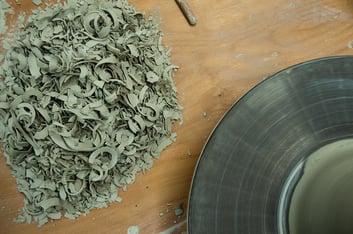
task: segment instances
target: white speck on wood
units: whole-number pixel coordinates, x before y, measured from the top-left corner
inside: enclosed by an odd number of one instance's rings
[[[130,226],[127,231],[127,234],[139,234],[139,227],[137,226]]]
[[[278,52],[274,52],[270,55],[273,57],[278,57],[279,55],[279,53]]]
[[[239,60],[243,60],[245,57],[245,55],[241,53],[237,53],[239,54],[235,54],[234,57]]]
[[[351,40],[347,43],[347,47],[351,49],[353,49],[353,40]]]

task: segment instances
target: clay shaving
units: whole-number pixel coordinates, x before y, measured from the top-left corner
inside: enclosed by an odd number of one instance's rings
[[[5,33],[7,29],[6,22],[6,14],[12,14],[14,13],[13,10],[6,0],[0,0],[0,34],[4,34]]]
[[[0,68],[0,109],[0,136],[3,142],[4,155],[17,181],[19,191],[25,195],[23,213],[16,221],[31,223],[34,219],[40,227],[51,219],[59,219],[63,216],[74,219],[82,213],[87,213],[94,208],[107,207],[109,203],[121,200],[117,192],[118,188],[126,189],[126,185],[134,182],[136,173],[150,169],[155,158],[176,139],[176,134],[172,132],[172,123],[181,118],[180,107],[177,103],[176,90],[173,81],[173,72],[178,68],[170,63],[170,54],[162,45],[162,34],[153,18],[146,19],[144,14],[137,12],[125,1],[116,1],[100,2],[92,1],[70,1],[64,5],[59,3],[44,10],[38,9],[33,12],[24,28],[16,34],[16,38],[7,50],[3,63]]]

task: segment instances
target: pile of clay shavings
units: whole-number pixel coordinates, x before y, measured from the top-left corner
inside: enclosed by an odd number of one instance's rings
[[[161,32],[152,18],[146,19],[144,14],[136,12],[126,1],[113,1],[103,2],[85,1],[71,1],[65,5],[57,4],[44,10],[35,10],[29,18],[26,25],[16,36],[6,54],[0,69],[0,107],[0,136],[3,142],[4,155],[17,181],[19,191],[25,195],[23,213],[17,218],[17,222],[26,222],[37,221],[39,226],[45,224],[50,219],[60,219],[62,215],[68,218],[74,218],[95,208],[107,207],[109,203],[122,200],[117,193],[118,188],[126,189],[126,185],[134,181],[136,173],[151,168],[154,158],[158,157],[163,149],[175,141],[176,135],[171,131],[172,123],[181,119],[181,109],[177,102],[176,91],[173,81],[173,72],[177,67],[171,64],[170,55],[161,44]]]

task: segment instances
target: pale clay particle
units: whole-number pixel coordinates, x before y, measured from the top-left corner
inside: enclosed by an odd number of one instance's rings
[[[139,234],[139,227],[137,226],[130,226],[127,231],[127,234]]]
[[[4,34],[7,30],[6,19],[7,21],[7,14],[14,14],[14,10],[11,7],[6,0],[0,0],[0,34]]]
[[[182,203],[178,205],[174,208],[174,212],[175,216],[181,216],[183,213],[184,212],[182,206],[184,205]]]
[[[239,60],[243,60],[245,57],[245,55],[241,53],[237,53],[239,54],[235,54],[234,57]]]
[[[174,212],[176,216],[181,216],[183,213],[183,209],[179,208],[177,209],[175,209]]]
[[[34,4],[38,6],[42,4],[42,1],[40,0],[32,0],[33,4]]]
[[[347,47],[351,49],[353,49],[353,40],[351,40],[347,43]]]
[[[274,52],[270,55],[273,57],[278,57],[280,54],[278,52]]]

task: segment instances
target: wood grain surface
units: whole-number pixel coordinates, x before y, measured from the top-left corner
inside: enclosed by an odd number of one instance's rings
[[[174,0],[130,0],[137,9],[161,18],[161,27],[164,32],[164,43],[172,49],[172,62],[180,66],[175,79],[179,94],[180,103],[183,107],[184,124],[180,126],[176,124],[174,128],[178,135],[177,142],[164,151],[160,159],[156,160],[152,169],[143,175],[138,175],[136,182],[125,192],[119,192],[123,199],[122,203],[114,203],[107,208],[94,210],[86,216],[82,216],[75,220],[64,219],[48,223],[39,229],[36,224],[14,224],[13,219],[18,215],[23,204],[23,197],[17,190],[15,180],[5,162],[4,157],[0,157],[0,233],[52,233],[82,234],[91,233],[127,233],[129,226],[138,226],[140,233],[159,233],[179,223],[183,224],[173,233],[181,233],[186,230],[185,222],[189,189],[194,169],[203,146],[212,130],[223,115],[232,104],[255,85],[270,75],[289,66],[311,59],[329,56],[353,54],[353,49],[348,45],[353,38],[353,2],[348,0],[298,0],[294,1],[284,0],[223,0],[219,1],[203,0],[187,0],[198,20],[196,27],[190,27],[180,11]],[[28,0],[19,0],[19,6],[12,0],[7,0],[15,8],[16,14],[8,17],[8,25],[13,28],[17,14],[22,11],[30,12],[35,6]],[[175,217],[173,209],[177,204],[183,204],[184,214],[180,217]]]

